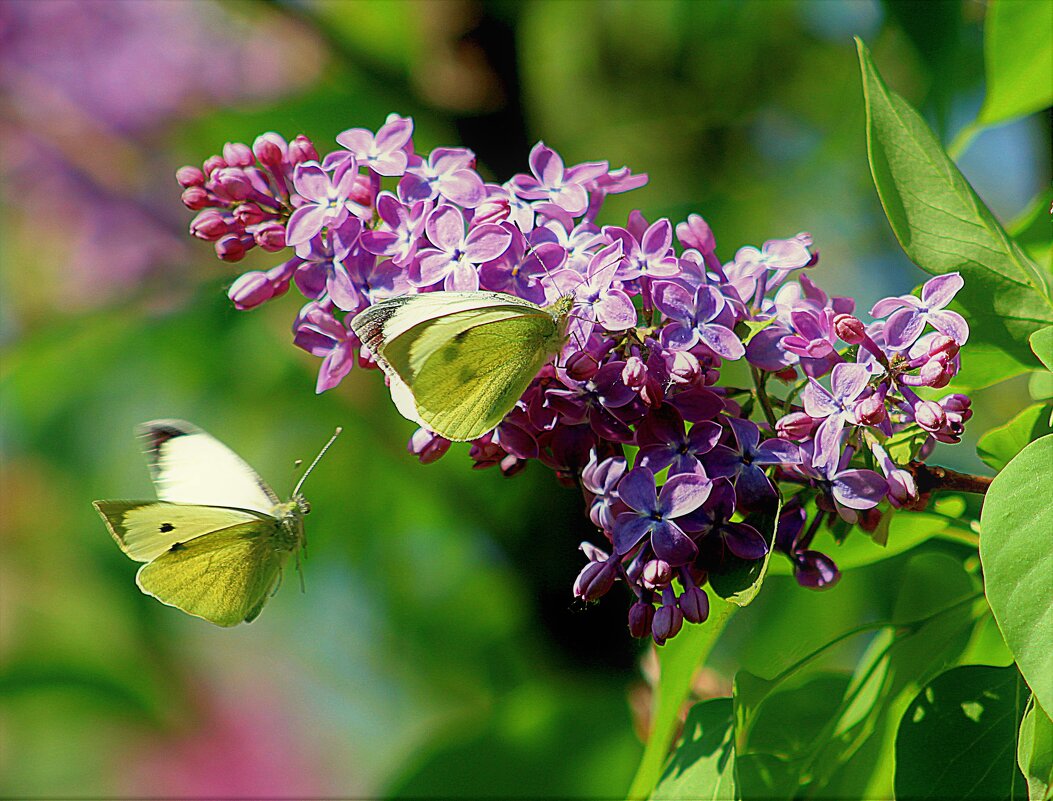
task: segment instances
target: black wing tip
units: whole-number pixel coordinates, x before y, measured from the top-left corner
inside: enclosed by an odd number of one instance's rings
[[[179,437],[200,433],[201,429],[184,420],[174,419],[157,419],[140,424],[135,428],[136,434],[150,451],[157,451],[164,443]]]

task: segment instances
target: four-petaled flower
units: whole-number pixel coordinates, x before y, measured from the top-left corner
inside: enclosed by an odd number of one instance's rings
[[[474,170],[475,158],[473,151],[462,148],[437,148],[432,151],[427,160],[408,167],[397,188],[399,198],[406,203],[435,199],[441,196],[450,202],[465,208],[474,208],[485,200],[486,191],[482,180]]]
[[[700,474],[692,473],[679,474],[668,479],[659,491],[656,490],[654,474],[646,468],[638,467],[626,474],[618,485],[619,498],[631,509],[616,518],[612,535],[616,551],[620,554],[629,553],[646,535],[657,557],[672,566],[687,564],[697,555],[697,546],[674,520],[697,510],[709,496],[712,486],[708,478]]]
[[[927,323],[959,344],[964,346],[969,336],[968,324],[960,314],[944,309],[965,284],[960,274],[955,272],[934,277],[923,285],[920,299],[912,295],[884,299],[875,304],[870,313],[875,317],[887,317],[883,330],[885,341],[889,347],[899,350],[907,348],[917,340]]]
[[[846,423],[855,424],[857,420],[852,406],[867,387],[871,374],[866,366],[859,364],[842,363],[834,366],[831,375],[831,391],[827,390],[813,378],[809,377],[809,382],[802,393],[802,399],[805,411],[811,418],[823,420],[816,433],[816,458],[827,460],[835,456],[839,449],[841,433]]]
[[[703,459],[707,474],[712,478],[725,477],[734,482],[739,505],[745,508],[758,508],[776,498],[776,489],[764,471],[765,467],[779,464],[788,465],[799,463],[801,458],[800,449],[796,444],[777,438],[770,438],[761,442],[759,428],[751,421],[728,416],[725,421],[731,428],[737,447],[733,448],[726,445],[720,445],[712,449]]]
[[[477,265],[498,258],[508,247],[513,237],[502,225],[489,223],[476,226],[466,236],[464,218],[459,208],[451,205],[441,205],[429,215],[425,228],[431,247],[419,250],[409,272],[409,282],[416,286],[427,287],[442,281],[446,290],[461,291],[473,291],[479,288]]]
[[[310,162],[298,165],[292,177],[296,191],[304,201],[291,215],[286,230],[286,244],[296,247],[298,255],[305,255],[308,249],[302,247],[325,227],[334,228],[341,226],[350,215],[368,219],[371,211],[351,199],[358,173],[353,158],[336,169],[333,178],[318,164]]]
[[[688,350],[700,343],[721,357],[730,360],[737,360],[745,354],[745,349],[741,341],[730,328],[720,322],[726,320],[724,299],[714,287],[706,285],[697,287],[693,295],[681,285],[664,281],[655,283],[654,292],[655,306],[674,322],[663,329],[664,343],[676,350]]]

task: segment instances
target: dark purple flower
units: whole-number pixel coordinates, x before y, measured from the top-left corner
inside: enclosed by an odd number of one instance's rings
[[[662,329],[663,344],[674,349],[687,350],[701,343],[723,358],[733,361],[740,358],[746,353],[743,344],[730,328],[720,322],[724,318],[725,300],[715,288],[707,285],[698,287],[693,296],[683,287],[673,282],[661,281],[654,285],[654,304],[669,318],[674,321]]]
[[[706,556],[722,562],[727,550],[739,558],[750,560],[763,558],[768,552],[768,543],[756,528],[744,522],[730,522],[736,511],[736,493],[730,481],[726,477],[712,480],[712,489],[705,503],[682,520],[683,529],[697,538],[701,535],[700,545]]]
[[[758,508],[775,499],[777,490],[764,471],[764,467],[778,464],[791,465],[799,463],[801,459],[800,448],[793,443],[777,438],[773,438],[760,442],[759,428],[751,421],[728,416],[725,421],[732,430],[737,447],[717,446],[702,459],[711,478],[726,477],[735,484],[739,505],[746,509]]]
[[[628,424],[614,412],[630,404],[636,397],[635,392],[624,384],[620,377],[625,363],[616,360],[601,367],[594,377],[586,381],[575,381],[564,374],[560,379],[567,389],[550,389],[547,394],[548,402],[566,422],[573,424],[588,421],[597,435],[619,442],[630,442],[634,435]]]
[[[638,467],[626,474],[618,485],[619,497],[632,511],[619,515],[615,521],[613,539],[617,554],[628,554],[647,536],[656,556],[674,566],[686,564],[692,560],[697,552],[697,546],[674,521],[698,508],[710,494],[711,482],[701,474],[681,474],[668,479],[659,493],[656,489],[654,474],[646,468]]]
[[[713,449],[722,434],[721,426],[709,421],[696,423],[687,432],[683,417],[675,407],[667,403],[651,412],[637,428],[636,442],[640,449],[636,464],[657,473],[669,466],[671,475],[694,472],[705,474],[699,457]]]

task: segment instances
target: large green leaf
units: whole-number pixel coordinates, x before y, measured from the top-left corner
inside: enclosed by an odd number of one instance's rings
[[[984,462],[995,470],[1001,470],[1029,443],[1053,432],[1049,422],[1053,404],[1034,404],[1021,412],[1009,422],[988,431],[981,437],[977,445],[977,453]]]
[[[977,121],[983,124],[995,124],[1044,109],[1053,103],[1053,3],[1048,0],[996,0],[989,4],[985,26],[986,97]]]
[[[1053,371],[1053,326],[1049,326],[1041,329],[1033,333],[1030,338],[1029,343],[1032,350],[1048,371]]]
[[[1053,723],[1032,696],[1020,725],[1017,754],[1017,763],[1027,782],[1028,798],[1032,801],[1046,801],[1053,796]]]
[[[1006,225],[1006,230],[1033,260],[1049,274],[1053,274],[1053,223],[1050,219],[1050,209],[1053,202],[1053,188],[1048,188],[1035,196],[1018,217]]]
[[[735,760],[733,736],[733,703],[731,698],[716,698],[696,703],[690,711],[684,726],[682,739],[661,780],[651,796],[652,801],[735,801],[738,797],[735,780]]]
[[[1046,279],[1040,270],[1006,232],[964,178],[918,113],[904,99],[887,88],[863,43],[857,39],[866,106],[868,153],[873,179],[890,225],[902,248],[915,264],[932,275],[959,271],[966,282],[955,301],[970,321],[971,338],[963,356],[963,372],[959,381],[980,387],[970,371],[982,370],[984,381],[992,382],[1038,367],[1026,339],[1036,330],[1053,323],[1053,308]],[[970,366],[970,353],[986,355]]]
[[[679,722],[679,714],[689,695],[692,681],[698,669],[706,660],[731,615],[737,606],[723,601],[707,585],[706,589],[710,604],[710,617],[702,624],[689,624],[675,637],[667,642],[659,651],[660,674],[652,704],[652,725],[645,750],[628,794],[629,799],[646,799],[658,782]]]
[[[1017,768],[1014,747],[1028,692],[1015,667],[972,666],[955,667],[937,676],[913,700],[900,722],[896,738],[895,796],[899,799],[955,799],[961,801],[988,799],[1024,799],[1025,782]]]
[[[1016,659],[1022,674],[1043,708],[1053,708],[1053,546],[1053,435],[1047,435],[1025,447],[995,479],[986,496],[981,516],[980,556],[984,571],[986,596],[1007,644]]]

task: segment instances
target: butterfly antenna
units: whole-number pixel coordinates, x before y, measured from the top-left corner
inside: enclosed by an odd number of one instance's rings
[[[337,427],[334,433],[326,444],[321,450],[307,469],[300,478],[293,490],[292,495],[293,498],[297,497],[304,482],[318,463],[342,432],[342,427]]]

